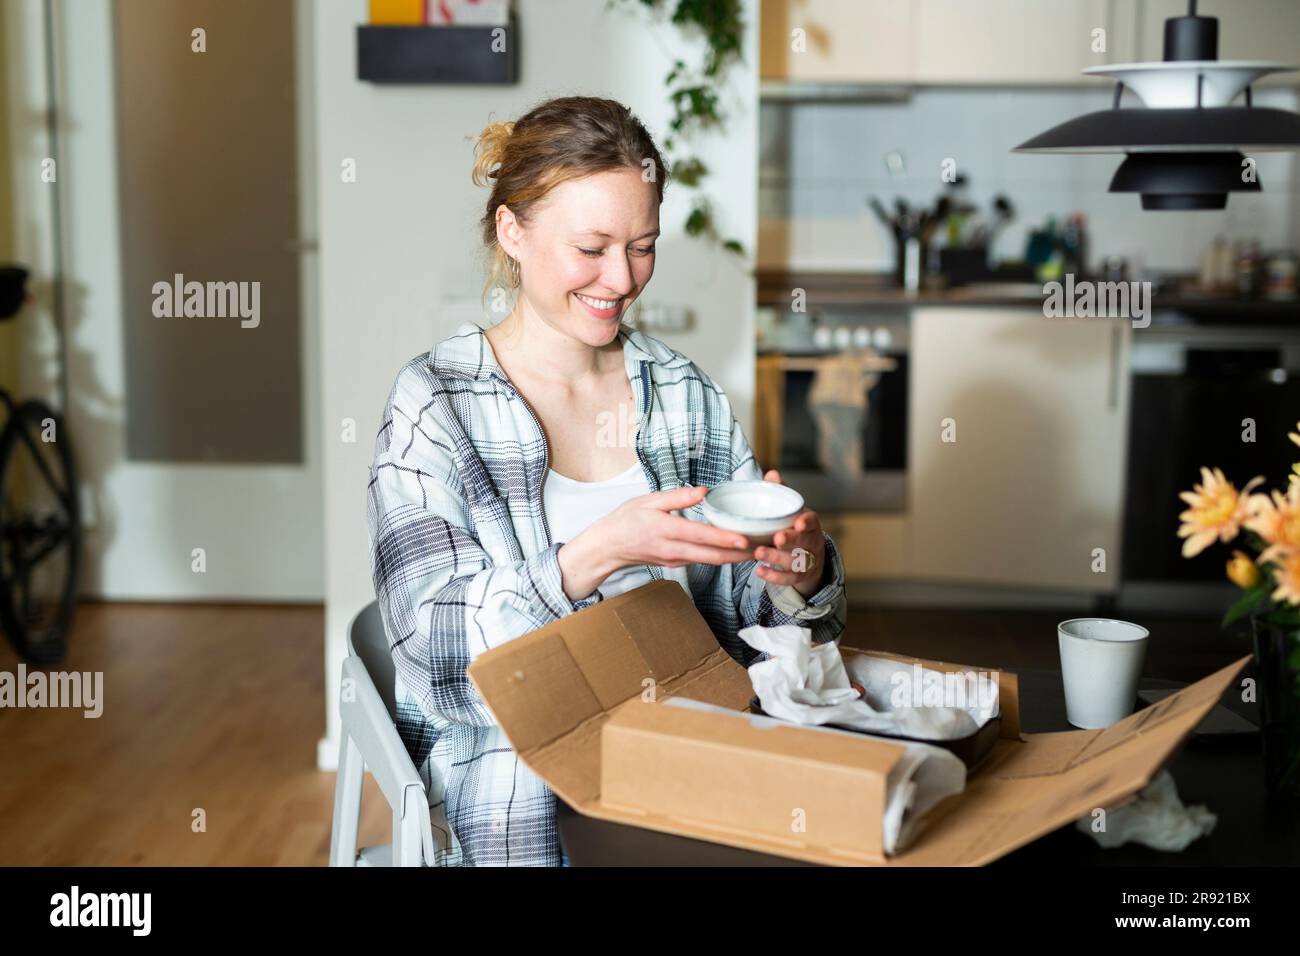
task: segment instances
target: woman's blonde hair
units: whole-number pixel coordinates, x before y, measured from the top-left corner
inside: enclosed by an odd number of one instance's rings
[[[491,288],[519,289],[518,265],[501,247],[497,239],[496,210],[504,203],[521,222],[527,222],[533,208],[555,185],[600,172],[630,167],[652,176],[661,204],[669,173],[651,135],[626,106],[610,99],[572,95],[545,101],[514,121],[491,121],[475,140],[474,184],[492,186],[481,221],[482,239],[488,256],[487,277],[483,291],[484,303]]]

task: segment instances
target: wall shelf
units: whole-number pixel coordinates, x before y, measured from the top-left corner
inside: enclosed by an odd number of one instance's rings
[[[361,25],[357,27],[357,79],[378,84],[512,84],[517,82],[519,38],[517,17],[512,14],[507,24],[488,26],[411,26]],[[493,51],[494,30],[505,29],[505,50]]]

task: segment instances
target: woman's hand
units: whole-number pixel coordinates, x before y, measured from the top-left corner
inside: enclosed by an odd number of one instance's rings
[[[772,546],[759,546],[752,557],[773,567],[756,566],[755,573],[764,579],[778,585],[791,585],[807,600],[824,586],[825,564],[825,540],[816,511],[809,509],[799,513],[791,530],[777,532]],[[778,470],[768,470],[763,479],[782,484]],[[800,559],[795,552],[803,552]],[[796,571],[795,567],[802,567],[803,571]]]
[[[687,486],[632,498],[595,522],[560,548],[557,556],[560,562],[566,595],[575,601],[590,594],[607,576],[622,567],[645,564],[669,567],[697,564],[719,565],[744,562],[754,558],[748,540],[742,535],[720,529],[701,521],[695,521],[670,513],[691,507],[703,499],[710,489],[701,486]]]

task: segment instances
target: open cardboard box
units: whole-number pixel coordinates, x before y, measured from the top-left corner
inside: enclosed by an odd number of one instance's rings
[[[658,581],[598,603],[482,654],[467,671],[522,760],[580,814],[811,862],[854,865],[977,865],[987,863],[1100,807],[1112,806],[1144,787],[1227,689],[1248,656],[1105,729],[1022,735],[1015,674],[847,648],[949,672],[979,671],[997,675],[1002,718],[1000,737],[987,757],[968,774],[966,790],[935,805],[909,847],[888,858],[883,851],[883,813],[888,775],[904,749],[901,744],[848,732],[836,733],[794,725],[755,727],[746,713],[753,691],[747,671],[724,651],[684,590],[675,581]],[[659,704],[672,695],[733,709],[735,715]]]

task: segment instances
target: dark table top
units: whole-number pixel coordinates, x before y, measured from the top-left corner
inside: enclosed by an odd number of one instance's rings
[[[1186,738],[1168,765],[1183,804],[1203,804],[1218,817],[1214,830],[1176,854],[1129,843],[1112,849],[1101,848],[1090,835],[1078,832],[1071,823],[995,861],[996,866],[1141,866],[1300,865],[1300,800],[1269,796],[1265,790],[1261,739],[1258,734],[1206,734],[1197,730]],[[799,861],[585,817],[558,800],[558,822],[561,840],[573,866],[809,866]],[[1076,730],[1067,722],[1060,674],[1056,671],[1020,670],[1018,674],[1022,732],[1031,733]],[[1219,704],[1258,724],[1255,705],[1242,703],[1231,687]],[[1140,689],[1178,689],[1185,683],[1145,677]]]

